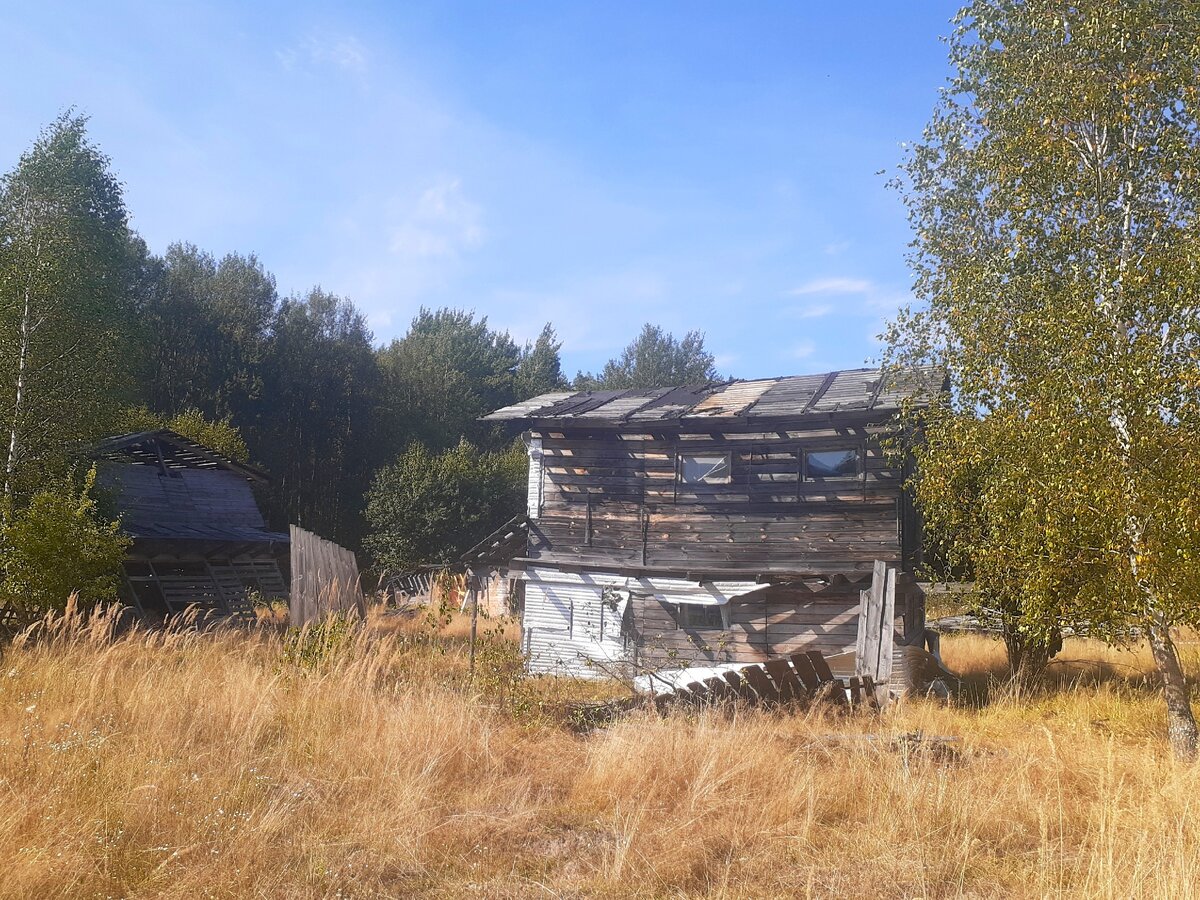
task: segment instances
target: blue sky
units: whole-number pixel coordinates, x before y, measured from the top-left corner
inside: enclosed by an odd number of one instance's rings
[[[884,182],[901,158],[901,144],[919,136],[947,74],[943,44],[954,3],[484,3],[108,3],[0,5],[0,27],[10,51],[0,57],[0,168],[9,169],[43,126],[71,104],[91,116],[90,131],[124,182],[133,224],[156,252],[181,239],[217,253],[256,252],[286,295],[317,284],[354,300],[367,314],[380,341],[402,334],[419,305],[473,308],[523,341],[552,320],[563,340],[567,373],[600,367],[649,320],[676,332],[702,329],[723,373],[745,378],[860,366],[874,354],[881,323],[909,294],[904,254],[909,235],[902,204]]]

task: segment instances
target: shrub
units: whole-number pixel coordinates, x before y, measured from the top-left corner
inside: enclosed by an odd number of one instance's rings
[[[64,610],[71,594],[76,594],[80,605],[87,606],[115,597],[119,581],[119,571],[130,540],[119,531],[119,522],[105,520],[100,516],[94,495],[96,472],[93,466],[78,485],[69,479],[36,493],[27,506],[19,510],[0,510],[0,602],[30,611]]]
[[[422,565],[449,563],[499,525],[521,511],[526,460],[519,444],[503,452],[484,452],[463,440],[458,446],[436,455],[420,444],[412,444],[395,463],[378,471],[367,498],[367,517],[374,531],[363,543],[383,567],[396,571],[409,571]]]

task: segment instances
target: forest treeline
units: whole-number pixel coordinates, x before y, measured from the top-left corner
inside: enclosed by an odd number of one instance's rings
[[[470,310],[421,308],[402,337],[381,344],[352,300],[319,286],[298,294],[281,294],[274,278],[252,251],[219,257],[183,240],[156,255],[130,226],[122,191],[107,157],[89,140],[84,117],[67,112],[46,129],[0,185],[0,424],[3,428],[3,518],[10,521],[44,489],[77,468],[88,443],[113,433],[172,424],[264,468],[273,478],[263,502],[274,527],[297,523],[354,549],[366,547],[392,568],[447,559],[519,509],[523,460],[510,432],[477,421],[491,410],[571,383],[562,371],[561,344],[549,322],[534,341],[522,344]],[[718,378],[699,332],[680,339],[648,324],[624,352],[596,374],[580,373],[572,380],[580,389],[656,386]],[[375,535],[365,515],[372,508]]]

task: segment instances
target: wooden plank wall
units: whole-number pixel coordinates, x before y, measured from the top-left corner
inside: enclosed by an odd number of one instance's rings
[[[861,602],[856,649],[856,675],[870,675],[881,691],[886,691],[892,673],[895,638],[896,600],[896,588],[897,570],[878,560],[874,567],[870,588],[861,592]]]
[[[670,606],[654,598],[634,597],[633,618],[637,639],[637,662],[652,668],[719,663],[754,663],[804,650],[819,650],[828,657],[854,652],[857,634],[860,600],[857,586],[838,585],[815,591],[801,586],[777,585],[732,599],[727,605],[728,628],[680,628]]]
[[[291,547],[291,587],[289,603],[289,623],[295,627],[316,621],[332,613],[354,610],[365,618],[365,603],[360,586],[357,562],[352,552],[294,525],[290,527]]]
[[[911,548],[912,537],[904,537],[903,472],[889,465],[877,441],[886,426],[862,422],[805,431],[756,432],[747,430],[681,434],[619,432],[582,429],[533,433],[542,446],[542,498],[540,514],[530,541],[530,555],[544,562],[604,563],[657,566],[672,569],[735,567],[756,571],[870,571],[875,558],[901,565],[902,547]],[[801,480],[801,460],[804,450],[839,449],[858,446],[863,454],[863,471],[855,478],[821,482]],[[728,484],[682,485],[676,475],[680,454],[729,452],[732,478]]]

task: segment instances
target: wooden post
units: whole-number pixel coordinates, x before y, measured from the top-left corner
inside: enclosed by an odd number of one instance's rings
[[[475,668],[477,626],[479,602],[478,601],[479,593],[476,576],[472,570],[468,570],[468,583],[472,599],[472,607],[469,652],[469,679],[473,682]]]
[[[897,570],[876,559],[870,589],[860,593],[861,604],[856,649],[855,672],[858,676],[868,675],[874,684],[880,705],[886,702],[893,665],[895,603]]]
[[[889,567],[886,573],[886,580],[881,617],[881,628],[879,638],[878,659],[876,671],[870,673],[881,691],[886,692],[890,682],[893,664],[895,601],[897,569]]]

